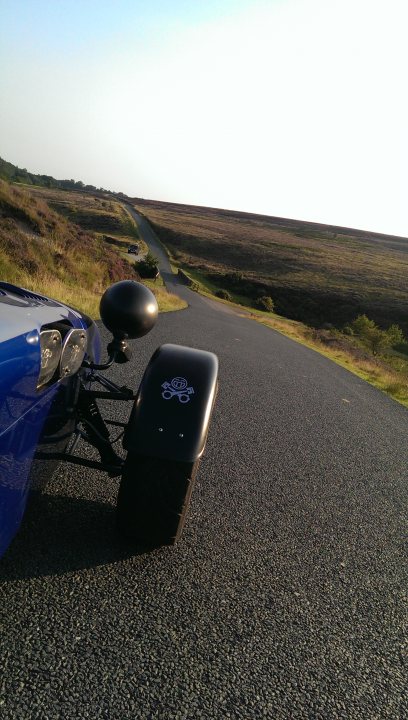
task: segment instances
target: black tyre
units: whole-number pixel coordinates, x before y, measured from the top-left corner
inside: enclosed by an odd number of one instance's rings
[[[193,486],[199,463],[190,463],[166,460],[128,453],[123,469],[117,504],[117,528],[121,535],[132,541],[151,546],[172,545],[179,539],[185,522]]]

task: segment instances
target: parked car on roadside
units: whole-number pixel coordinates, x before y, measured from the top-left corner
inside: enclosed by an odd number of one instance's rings
[[[217,387],[218,359],[211,352],[170,344],[161,345],[153,354],[136,392],[131,388],[118,386],[102,374],[115,362],[125,364],[131,357],[130,340],[141,337],[150,331],[156,322],[158,311],[155,295],[141,283],[129,280],[116,283],[106,290],[100,304],[101,318],[113,337],[107,348],[108,359],[101,363],[101,337],[96,323],[84,314],[55,300],[8,283],[0,282],[0,555],[4,553],[20,527],[31,489],[45,483],[59,463],[68,462],[75,473],[75,465],[101,469],[120,478],[116,514],[118,531],[131,542],[153,546],[174,543],[179,537],[184,523],[197,468],[204,449]],[[129,418],[124,424],[105,419],[98,405],[100,399],[130,403]],[[76,453],[79,439],[97,449],[101,461],[92,461]],[[109,429],[111,425],[122,427],[124,459],[114,449]]]
[[[139,247],[137,244],[133,244],[128,247],[128,254],[138,254],[139,252]]]

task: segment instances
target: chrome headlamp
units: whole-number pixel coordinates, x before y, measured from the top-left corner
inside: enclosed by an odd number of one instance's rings
[[[71,329],[66,335],[64,339],[59,366],[60,368],[60,375],[62,378],[72,376],[78,371],[82,364],[87,348],[87,335],[85,331],[80,329]]]
[[[42,330],[40,334],[41,366],[37,384],[37,389],[38,389],[45,385],[51,380],[57,369],[60,361],[62,344],[62,340],[60,332],[57,330]]]

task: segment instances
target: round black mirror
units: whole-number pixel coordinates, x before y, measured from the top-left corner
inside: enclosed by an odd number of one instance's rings
[[[141,337],[149,332],[155,324],[158,314],[158,307],[156,299],[151,290],[142,284],[132,280],[125,280],[113,284],[106,290],[101,299],[100,306],[100,316],[107,329],[111,331],[115,338],[123,339],[128,338],[132,339]]]

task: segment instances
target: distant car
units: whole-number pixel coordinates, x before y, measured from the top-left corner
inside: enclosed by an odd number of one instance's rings
[[[139,252],[139,247],[137,244],[133,244],[128,247],[128,253],[134,254],[138,254]]]
[[[0,556],[5,552],[21,523],[31,488],[44,484],[61,461],[104,470],[111,476],[121,476],[116,513],[118,531],[131,541],[150,546],[175,543],[181,533],[198,464],[204,450],[209,422],[216,394],[218,363],[216,356],[209,352],[170,344],[160,346],[150,360],[137,392],[124,386],[119,387],[100,373],[115,362],[124,363],[132,357],[128,340],[143,336],[154,326],[158,311],[155,296],[146,286],[131,280],[116,283],[106,290],[101,300],[100,311],[103,322],[114,336],[107,348],[108,358],[104,364],[100,359],[100,335],[98,326],[85,315],[59,302],[8,283],[0,282]],[[126,423],[104,419],[98,406],[99,399],[131,402],[131,413]],[[74,453],[80,439],[97,450],[101,459],[97,462]],[[113,444],[123,436],[124,459],[115,452]],[[112,441],[109,425],[122,427],[122,432]]]

